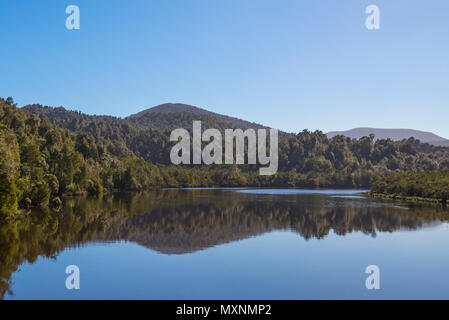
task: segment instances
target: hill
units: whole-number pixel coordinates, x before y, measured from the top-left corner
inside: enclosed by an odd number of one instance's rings
[[[438,146],[449,146],[449,140],[430,132],[426,132],[417,130],[407,129],[389,129],[367,128],[355,128],[350,130],[344,131],[338,131],[328,132],[326,135],[330,138],[340,135],[355,139],[359,139],[365,136],[369,136],[371,134],[375,134],[375,140],[384,139],[390,139],[394,141],[401,141],[404,139],[408,139],[412,137],[419,140],[423,143],[427,143]]]
[[[229,128],[237,128],[246,129],[250,128],[257,129],[265,129],[269,127],[263,125],[216,113],[190,105],[178,103],[166,103],[142,111],[136,114],[124,118],[129,121],[134,126],[145,129],[152,128],[162,130],[172,130],[178,128],[183,128],[188,129],[192,127],[192,122],[195,120],[201,120],[203,128],[215,128],[221,130]]]

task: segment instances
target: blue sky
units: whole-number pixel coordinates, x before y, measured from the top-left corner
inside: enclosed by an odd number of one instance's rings
[[[78,110],[91,114],[105,114],[125,116],[155,105],[167,102],[181,102],[293,132],[304,129],[341,130],[364,126],[392,128],[410,128],[431,131],[449,139],[449,1],[445,0],[302,0],[182,0],[95,0],[47,1],[1,0],[0,5],[0,97],[12,96],[20,106],[35,103]],[[72,4],[78,5],[81,12],[81,29],[69,31],[65,27],[65,8]],[[365,7],[374,3],[380,7],[380,30],[367,30],[365,26]]]

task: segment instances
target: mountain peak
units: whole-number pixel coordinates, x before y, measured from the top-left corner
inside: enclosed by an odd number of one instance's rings
[[[137,117],[153,113],[171,113],[184,112],[188,112],[196,114],[214,114],[214,113],[198,107],[191,105],[180,103],[164,103],[144,110],[138,113],[134,114],[128,117]]]
[[[191,105],[180,103],[164,103],[145,110],[141,111],[126,118],[132,122],[135,125],[142,128],[152,128],[164,130],[166,129],[183,128],[191,128],[193,121],[197,120],[202,121],[203,128],[216,128],[222,130],[229,128],[238,128],[245,129],[250,128],[257,129],[268,128],[260,124],[254,123],[233,117],[209,111],[208,110]]]

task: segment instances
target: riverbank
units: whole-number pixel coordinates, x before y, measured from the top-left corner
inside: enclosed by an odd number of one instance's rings
[[[409,201],[413,201],[437,203],[441,203],[445,204],[449,198],[449,170],[427,170],[429,171],[415,172],[397,172],[386,176],[374,182],[371,188],[371,195],[373,196],[391,199],[399,199]]]
[[[440,203],[441,204],[446,204],[446,200],[442,199],[431,198],[412,196],[408,196],[393,194],[388,194],[369,192],[369,196],[373,198],[387,199],[392,200],[400,200],[414,202],[432,203],[436,204]]]

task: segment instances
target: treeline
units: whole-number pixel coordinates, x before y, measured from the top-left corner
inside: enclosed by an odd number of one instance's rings
[[[435,199],[446,203],[449,198],[449,170],[438,170],[440,171],[410,172],[404,172],[391,174],[376,181],[373,185],[371,191],[373,195],[395,197],[405,197],[418,200]]]
[[[449,168],[449,148],[437,147],[412,139],[396,142],[389,140],[374,141],[374,137],[367,137],[357,140],[340,136],[330,139],[320,131],[312,132],[305,130],[295,135],[287,134],[282,136],[279,145],[279,172],[272,176],[260,176],[256,165],[182,166],[170,165],[169,156],[172,144],[169,140],[169,131],[138,127],[126,119],[104,116],[92,116],[59,108],[53,108],[34,105],[19,109],[11,98],[0,99],[0,216],[13,214],[20,207],[60,205],[62,196],[81,194],[100,195],[104,192],[138,190],[167,187],[235,187],[239,186],[302,187],[310,188],[327,187],[350,188],[369,188],[374,181],[392,172],[433,170]]]

